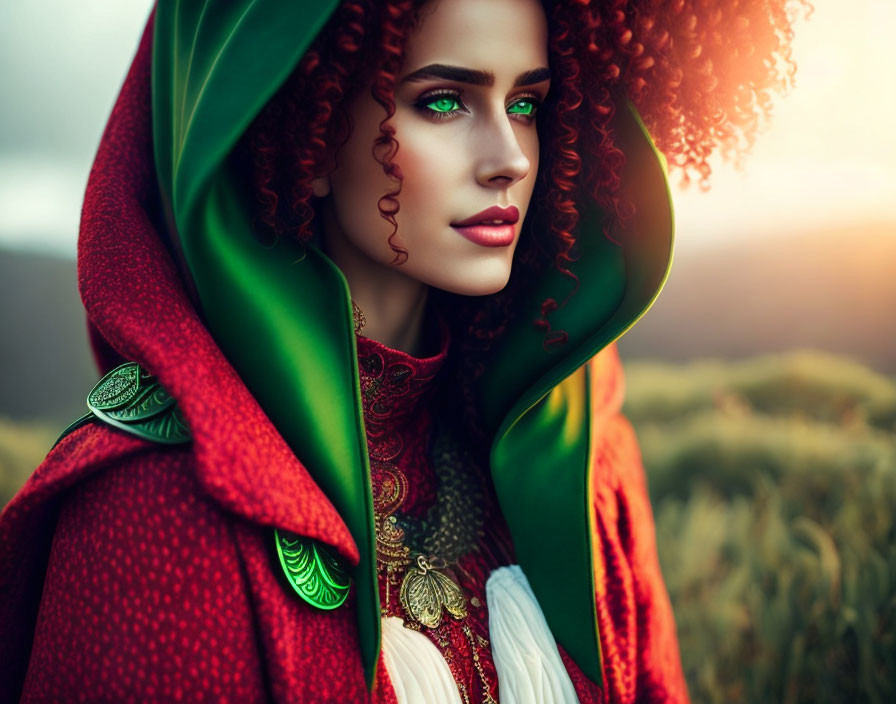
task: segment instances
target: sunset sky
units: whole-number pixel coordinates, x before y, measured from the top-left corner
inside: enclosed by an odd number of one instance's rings
[[[896,90],[896,1],[886,0],[814,0],[815,12],[809,20],[798,24],[792,52],[798,67],[795,89],[777,101],[769,130],[760,136],[742,171],[716,160],[711,191],[702,194],[696,187],[675,194],[680,251],[734,238],[781,236],[852,224],[891,223],[896,238]]]
[[[784,236],[836,225],[893,223],[896,234],[896,126],[896,2],[891,0],[816,0],[813,18],[798,25],[793,55],[799,66],[795,90],[776,103],[773,121],[739,171],[717,161],[710,193],[675,190],[679,255],[736,238]],[[80,204],[89,166],[104,123],[133,52],[150,3],[50,0],[39,3],[5,3],[0,12],[0,87],[4,105],[0,115],[0,245],[62,253],[73,258]]]

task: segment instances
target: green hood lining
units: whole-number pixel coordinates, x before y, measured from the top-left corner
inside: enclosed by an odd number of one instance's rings
[[[228,169],[227,158],[241,135],[295,66],[339,2],[293,3],[282,0],[210,0],[202,4],[160,0],[156,16],[153,65],[154,148],[160,188],[172,214],[209,330],[256,399],[348,525],[362,557],[351,573],[356,584],[361,655],[369,683],[373,680],[380,640],[372,503],[349,293],[343,274],[318,250],[283,241],[266,248],[253,238],[243,197]],[[591,561],[590,443],[587,374],[579,368],[593,355],[621,335],[649,306],[663,284],[671,257],[672,217],[664,166],[631,105],[619,105],[615,127],[627,159],[622,195],[636,206],[637,215],[609,241],[603,234],[603,215],[597,208],[583,209],[579,234],[580,258],[570,267],[580,280],[580,290],[552,318],[553,327],[567,331],[570,340],[558,351],[544,351],[541,333],[524,319],[501,339],[482,379],[481,397],[488,427],[497,428],[492,448],[492,475],[523,566],[556,637],[591,679],[601,682],[600,660]],[[569,285],[551,270],[533,287],[527,310]],[[564,545],[572,556],[561,571],[552,556]],[[533,530],[535,512],[542,528]]]

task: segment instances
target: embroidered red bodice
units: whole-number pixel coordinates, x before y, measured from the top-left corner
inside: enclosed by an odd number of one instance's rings
[[[378,517],[378,572],[382,613],[409,621],[399,595],[401,581],[407,568],[403,566],[391,575],[387,573],[388,556],[384,556],[381,526],[385,514],[401,516],[406,520],[424,521],[438,502],[452,502],[452,492],[440,487],[440,475],[434,462],[434,444],[440,431],[436,410],[440,380],[438,375],[447,355],[449,340],[448,331],[443,329],[440,350],[433,356],[416,358],[364,337],[357,338],[361,391],[370,460],[375,512]],[[488,481],[477,468],[466,466],[464,476],[474,478],[460,489],[476,496],[477,516],[462,516],[461,521],[481,523],[481,530],[475,533],[474,545],[445,569],[465,594],[468,617],[457,620],[445,611],[440,625],[434,628],[420,627],[442,653],[458,685],[462,702],[488,702],[486,693],[497,701],[497,677],[490,650],[485,585],[488,576],[495,568],[513,562],[510,537]],[[471,462],[466,452],[450,453],[452,462]],[[460,534],[475,527],[466,523],[457,527]]]

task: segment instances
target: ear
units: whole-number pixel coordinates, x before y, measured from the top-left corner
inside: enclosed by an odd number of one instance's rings
[[[320,176],[313,179],[311,183],[312,188],[312,192],[315,197],[322,198],[330,194],[331,186],[329,176]]]

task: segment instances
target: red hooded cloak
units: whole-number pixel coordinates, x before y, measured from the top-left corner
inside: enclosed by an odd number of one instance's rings
[[[64,437],[0,516],[0,700],[5,701],[270,701],[396,701],[381,660],[372,696],[366,687],[352,608],[320,611],[299,600],[279,580],[269,538],[272,525],[326,543],[353,565],[359,552],[343,520],[258,405],[201,322],[163,238],[151,143],[150,75],[151,31],[146,31],[101,142],[86,192],[78,257],[79,280],[99,367],[104,372],[125,359],[139,362],[176,398],[193,438],[191,445],[171,447],[148,442],[103,424],[89,424]],[[633,431],[620,413],[623,392],[621,366],[612,345],[589,362],[592,373],[596,600],[605,687],[594,685],[560,649],[581,702],[687,702],[671,609],[659,569],[645,479]]]

